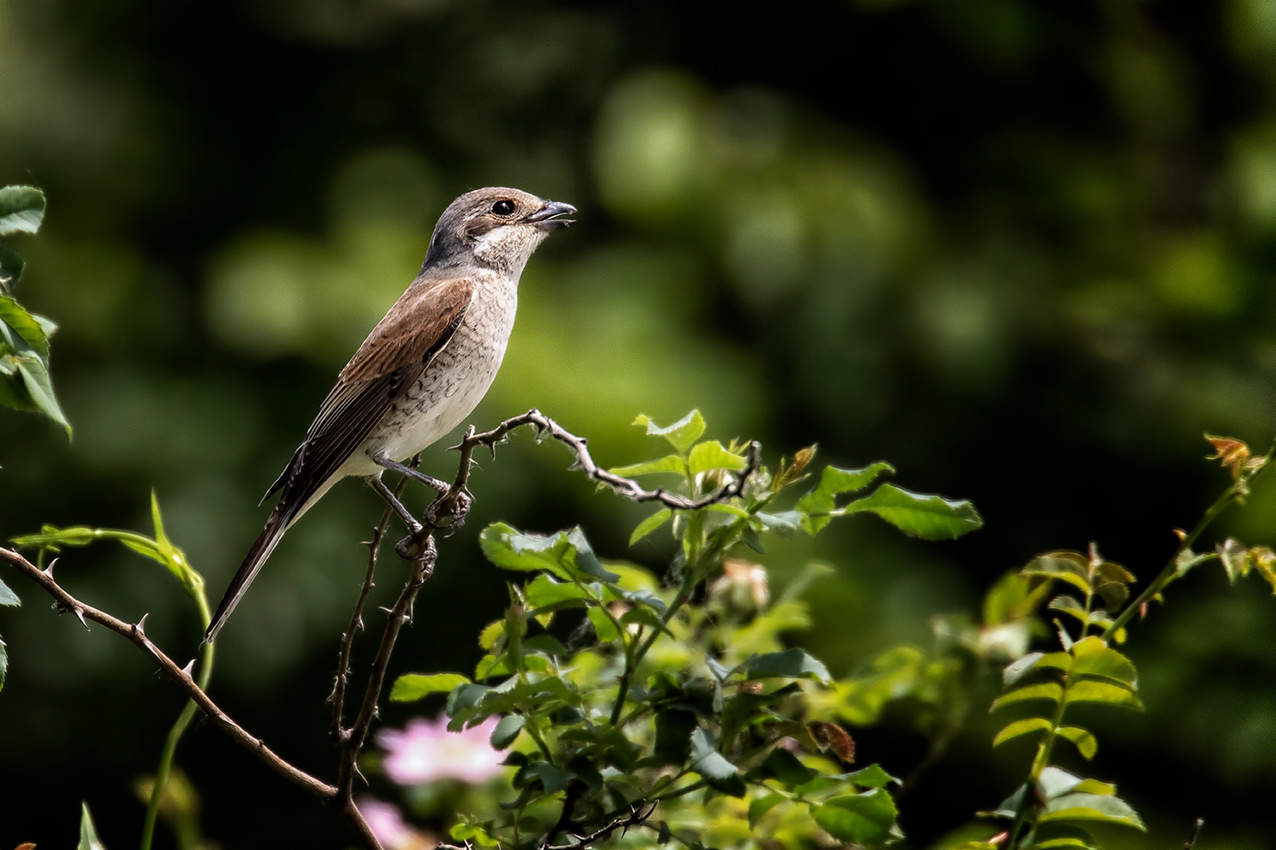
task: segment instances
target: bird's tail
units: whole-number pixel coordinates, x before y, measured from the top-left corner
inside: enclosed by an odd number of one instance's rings
[[[217,609],[205,634],[204,642],[208,643],[214,640],[260,570],[295,517],[289,515],[277,507],[268,519],[264,528],[250,549],[225,593]]]

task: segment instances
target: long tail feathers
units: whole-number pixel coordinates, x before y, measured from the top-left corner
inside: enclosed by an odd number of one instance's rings
[[[225,593],[217,609],[205,634],[204,642],[210,642],[214,640],[287,529],[291,519],[277,508],[269,518],[263,530],[253,544]]]

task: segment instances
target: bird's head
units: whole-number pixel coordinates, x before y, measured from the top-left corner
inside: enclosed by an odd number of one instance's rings
[[[495,187],[476,190],[460,196],[443,212],[436,226],[425,261],[425,267],[437,267],[471,261],[505,273],[519,274],[536,248],[549,232],[571,225],[573,221],[565,217],[577,211],[571,204],[549,201],[516,189]]]

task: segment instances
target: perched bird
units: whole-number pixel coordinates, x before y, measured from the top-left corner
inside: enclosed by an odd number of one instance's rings
[[[393,498],[378,479],[384,469],[406,471],[402,463],[461,424],[486,393],[500,366],[514,322],[519,278],[533,251],[550,232],[570,225],[574,207],[509,188],[484,188],[461,195],[444,211],[435,227],[420,273],[363,342],[338,377],[290,462],[262,500],[280,491],[279,500],[224,595],[204,638],[213,641],[286,530],[339,480],[347,476],[366,476],[385,497]]]

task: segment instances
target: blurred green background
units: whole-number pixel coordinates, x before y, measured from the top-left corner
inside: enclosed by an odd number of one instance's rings
[[[841,676],[901,640],[928,646],[931,616],[972,608],[993,578],[1044,550],[1098,545],[1146,580],[1225,483],[1200,436],[1208,429],[1268,446],[1276,414],[1276,3],[898,0],[764,5],[462,2],[458,0],[246,0],[223,4],[9,0],[0,4],[0,183],[36,183],[50,198],[43,232],[18,244],[30,263],[18,297],[58,322],[53,375],[76,439],[38,417],[0,410],[0,539],[59,523],[148,529],[148,491],[156,488],[172,535],[219,595],[267,513],[255,503],[289,458],[340,366],[417,270],[436,215],[459,192],[509,184],[580,207],[579,224],[545,244],[523,277],[520,316],[501,375],[473,420],[483,427],[535,405],[589,439],[602,464],[632,463],[650,450],[630,421],[640,411],[666,423],[698,405],[716,437],[759,437],[770,459],[818,441],[822,460],[850,467],[888,458],[906,487],[974,499],[988,526],[957,544],[915,545],[862,518],[774,556],[776,584],[816,559],[836,567],[814,590],[817,627],[803,640]],[[1200,849],[1276,847],[1276,610],[1258,581],[1229,590],[1217,568],[1170,589],[1169,607],[1132,631],[1148,715],[1095,718],[1102,746],[1092,774],[1113,781],[1148,820],[1151,836],[1112,834],[1112,847],[1181,847],[1196,816],[1206,817]],[[107,847],[132,846],[144,813],[129,786],[152,768],[181,698],[129,644],[51,613],[39,592],[14,578],[25,608],[0,612],[12,666],[0,702],[0,845],[71,846],[82,798],[91,804]],[[331,776],[325,694],[365,559],[359,545],[382,508],[365,486],[341,485],[284,541],[220,640],[213,694],[231,715],[301,766]],[[473,638],[505,601],[503,578],[479,557],[475,534],[495,517],[541,532],[581,522],[602,555],[660,564],[662,544],[624,545],[638,511],[565,471],[566,452],[520,435],[475,474],[471,522],[447,541],[392,672],[468,670],[479,653]],[[206,831],[226,848],[343,846],[339,821],[207,726],[195,727],[178,756],[202,794]],[[1026,771],[1028,748],[990,752],[991,726],[979,715],[948,758],[900,803],[910,847],[924,847],[1010,791]],[[58,575],[74,593],[129,620],[149,611],[148,633],[180,658],[193,657],[199,628],[180,587],[154,565],[103,546],[67,554]],[[857,732],[862,760],[904,775],[924,756],[924,742],[900,722]],[[1251,544],[1273,541],[1276,487],[1267,487],[1224,529]],[[446,476],[454,460],[436,446],[425,465]],[[391,591],[398,564],[388,558],[378,592]],[[402,724],[409,710],[388,705],[385,721]]]

